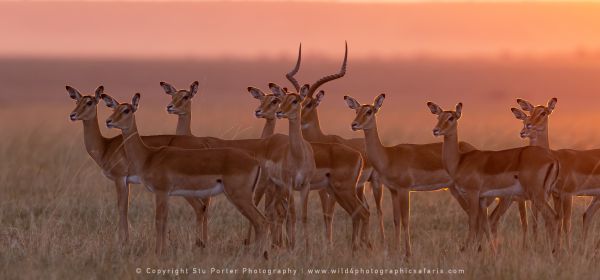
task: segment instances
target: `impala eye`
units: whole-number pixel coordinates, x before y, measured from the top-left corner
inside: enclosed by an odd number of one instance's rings
[[[454,121],[454,117],[451,117],[447,120],[450,121]]]
[[[276,99],[272,101],[271,104],[277,104],[278,102],[278,100]]]
[[[541,113],[541,116],[545,116],[546,114],[545,110],[544,112]]]
[[[295,104],[298,104],[298,100],[295,100],[291,103]]]
[[[129,114],[130,113],[130,109],[126,109],[122,112],[125,114]]]
[[[85,104],[88,106],[94,105],[93,104],[93,102],[91,101],[89,101]]]
[[[188,97],[187,95],[183,97],[184,100],[188,100],[189,99],[189,95]]]
[[[371,109],[370,111],[369,109],[366,113],[367,115],[371,115],[372,113]]]

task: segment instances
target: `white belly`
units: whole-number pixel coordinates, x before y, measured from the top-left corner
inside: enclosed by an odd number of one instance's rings
[[[415,185],[410,187],[410,191],[434,191],[449,187],[452,184],[450,183],[438,183],[440,184],[424,185]]]
[[[135,176],[128,176],[127,178],[127,182],[131,184],[140,184],[142,183],[140,178],[141,177],[133,175]]]
[[[524,192],[522,187],[519,181],[515,181],[515,183],[509,187],[498,189],[489,190],[484,192],[479,196],[483,197],[498,197],[519,196],[523,196]]]
[[[199,190],[194,190],[182,189],[174,190],[170,192],[169,193],[170,196],[180,196],[189,197],[206,198],[214,196],[220,194],[224,192],[224,187],[222,183],[216,183],[212,188]]]
[[[600,189],[586,189],[588,190],[583,190],[577,191],[572,193],[572,195],[581,196],[600,196]]]

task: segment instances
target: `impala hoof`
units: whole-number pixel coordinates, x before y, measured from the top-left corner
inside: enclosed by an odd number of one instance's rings
[[[268,252],[266,251],[264,251],[263,256],[264,259],[267,260],[269,259]]]
[[[196,240],[195,245],[200,248],[204,248],[206,247],[204,242],[201,240]]]
[[[243,245],[246,246],[250,245],[250,243],[249,239],[244,239],[243,241]]]

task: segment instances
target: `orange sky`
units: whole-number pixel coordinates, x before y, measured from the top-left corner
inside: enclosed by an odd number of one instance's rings
[[[582,52],[600,53],[600,4],[530,3],[436,3],[387,4],[323,3],[201,3],[197,2],[177,3],[156,2],[152,3],[28,2],[0,2],[0,33],[2,37],[0,56],[69,56],[86,57],[90,56],[131,57],[205,57],[224,56],[247,57],[266,56],[273,57],[294,55],[298,42],[302,41],[308,54],[341,55],[344,39],[349,41],[352,55],[356,57],[425,54],[447,56],[477,56],[496,55],[507,52],[533,55]]]

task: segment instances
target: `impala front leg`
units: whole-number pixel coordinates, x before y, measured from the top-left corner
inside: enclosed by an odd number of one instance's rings
[[[385,237],[384,222],[382,209],[383,191],[383,187],[379,178],[379,174],[374,170],[371,175],[370,182],[376,206],[378,218],[380,234],[380,241],[383,245],[385,241]]]
[[[402,225],[404,238],[405,248],[405,253],[406,257],[410,257],[412,254],[410,239],[409,221],[410,213],[410,191],[407,189],[402,189],[398,191],[398,198],[399,202],[398,203],[400,207]]]
[[[168,214],[168,195],[166,192],[158,191],[157,190],[155,200],[156,207],[155,220],[155,224],[157,233],[156,246],[156,255],[162,255],[165,247],[166,239],[167,218]]]
[[[126,177],[122,178],[115,179],[115,184],[117,195],[117,206],[119,210],[119,238],[121,243],[124,244],[128,243],[129,238],[128,223],[128,217],[129,195],[129,185],[127,181]]]
[[[303,236],[303,237],[305,241],[305,247],[307,252],[308,252],[309,246],[308,223],[308,197],[310,189],[310,183],[305,183],[300,192],[301,196],[302,214]]]
[[[468,233],[463,250],[467,250],[473,243],[475,239],[477,233],[478,227],[478,222],[480,209],[479,202],[479,196],[478,192],[472,192],[466,194],[466,200],[468,207],[468,224],[469,226]]]

